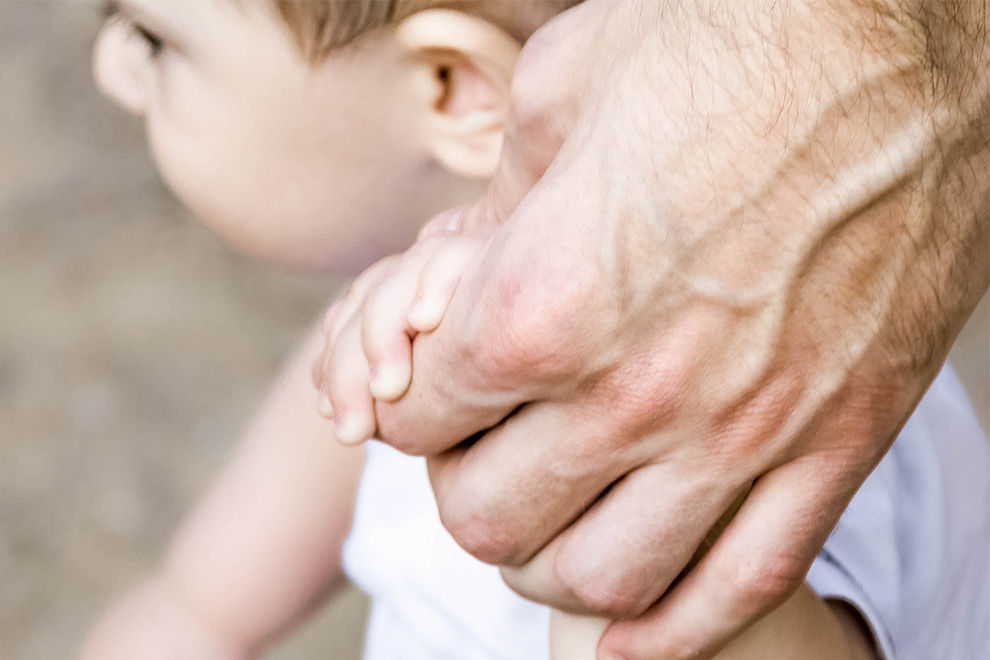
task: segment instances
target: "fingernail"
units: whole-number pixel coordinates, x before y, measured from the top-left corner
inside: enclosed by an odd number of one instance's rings
[[[387,365],[382,367],[370,369],[370,380],[369,387],[372,395],[378,399],[389,401],[399,398],[407,390],[409,383],[409,376],[407,371],[398,365]]]
[[[367,429],[368,425],[362,415],[355,414],[341,415],[335,412],[333,416],[335,433],[339,442],[346,445],[352,445],[359,444],[370,437],[370,433]]]
[[[328,419],[332,419],[334,418],[332,405],[328,393],[320,391],[318,399],[318,412],[324,417]]]
[[[451,210],[444,224],[445,229],[450,232],[458,232],[461,227],[465,213],[465,207],[460,207]]]
[[[435,329],[439,324],[443,314],[443,310],[439,304],[435,300],[428,298],[419,298],[414,303],[409,313],[408,318],[410,325],[417,330],[422,331],[427,331]]]

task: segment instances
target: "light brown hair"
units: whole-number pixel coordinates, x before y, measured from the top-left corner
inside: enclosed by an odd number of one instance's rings
[[[286,23],[304,54],[314,62],[326,57],[332,50],[351,43],[366,33],[394,24],[422,10],[434,8],[450,8],[481,16],[494,22],[518,39],[524,42],[542,23],[581,0],[273,0],[276,11]]]

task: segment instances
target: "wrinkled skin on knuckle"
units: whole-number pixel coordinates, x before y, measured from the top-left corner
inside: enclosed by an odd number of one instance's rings
[[[601,413],[608,421],[615,443],[614,450],[678,424],[693,423],[689,420],[705,419],[709,398],[703,391],[700,395],[697,381],[702,370],[697,368],[697,358],[693,353],[681,350],[662,337],[649,339],[638,344],[631,342],[623,346],[618,340],[612,343],[620,349],[621,361],[596,372],[596,378],[590,381],[589,399],[597,403]]]
[[[710,436],[711,451],[728,456],[740,467],[751,462],[755,465],[763,465],[777,461],[789,447],[795,436],[802,432],[808,422],[808,413],[804,413],[800,407],[808,390],[800,375],[781,372],[766,377],[728,403],[716,414],[711,426]]]
[[[414,369],[412,388],[418,389],[393,402],[376,400],[375,407],[378,429],[378,437],[395,448],[409,455],[425,456],[444,451],[463,438],[455,438],[448,444],[436,435],[438,429],[449,429],[447,421],[460,412],[458,406],[463,404],[464,381],[460,379],[460,366],[464,364],[464,354],[458,347],[444,347],[440,349],[445,355],[437,360],[435,351],[422,358],[421,365],[428,365],[442,375],[435,377],[427,373],[428,369],[420,367],[418,372]],[[457,365],[454,371],[450,371],[449,365]]]
[[[478,372],[485,374],[495,383],[511,386],[524,380],[531,382],[545,380],[554,370],[550,364],[552,335],[541,330],[535,330],[525,322],[521,323],[516,319],[507,319],[498,327],[490,329],[485,338],[471,355]]]
[[[582,362],[582,349],[573,342],[579,320],[573,310],[586,308],[576,305],[572,297],[557,297],[554,288],[533,285],[533,276],[520,273],[513,273],[500,279],[496,284],[496,298],[484,310],[477,334],[464,351],[475,366],[478,373],[489,378],[495,384],[510,387],[525,384],[536,385],[555,382],[574,373]]]
[[[809,567],[808,562],[794,555],[781,551],[766,554],[760,557],[743,558],[732,564],[732,568],[724,575],[725,583],[733,587],[735,603],[738,609],[744,612],[765,612],[782,604],[798,587],[803,581]]]
[[[636,575],[622,573],[622,567],[609,562],[602,562],[595,559],[595,553],[571,546],[567,547],[554,558],[553,567],[554,577],[560,585],[580,606],[584,612],[612,618],[628,618],[638,616],[651,604],[645,583]]]
[[[671,388],[667,379],[642,367],[644,363],[631,359],[629,363],[633,368],[624,367],[610,375],[599,387],[598,397],[612,424],[612,437],[617,444],[616,449],[657,430],[673,419],[679,409],[676,404],[678,393]],[[639,362],[639,367],[634,366]]]
[[[376,438],[405,454],[414,456],[425,455],[429,454],[426,438],[422,438],[417,432],[419,424],[405,415],[403,403],[401,399],[398,403],[375,400],[374,405],[377,424]]]
[[[573,56],[574,47],[587,45],[579,25],[561,25],[553,21],[542,27],[528,39],[518,59],[509,90],[511,117],[506,129],[510,140],[517,138],[525,140],[530,154],[543,154],[545,162],[564,143],[576,124],[584,106],[578,100],[587,88],[587,73]],[[548,84],[547,80],[554,80],[555,84]]]
[[[509,564],[519,554],[520,540],[502,525],[498,519],[485,513],[491,508],[476,504],[467,505],[463,504],[471,499],[454,493],[446,493],[444,497],[438,497],[438,506],[441,522],[457,543],[469,554],[483,562],[496,565]]]
[[[680,633],[674,630],[673,634],[667,634],[662,641],[662,647],[653,649],[659,654],[657,657],[665,658],[663,660],[695,660],[699,658],[698,641],[696,638],[687,633]]]
[[[430,431],[433,426],[444,418],[445,408],[439,407],[431,407],[429,417],[425,419],[418,413],[422,408],[403,399],[396,402],[375,401],[375,411],[377,422],[377,438],[401,452],[413,456],[428,456],[447,448],[436,446],[435,438]]]

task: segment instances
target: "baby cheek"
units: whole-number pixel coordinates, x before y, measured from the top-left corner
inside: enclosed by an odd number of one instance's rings
[[[360,272],[372,259],[364,257],[360,250],[345,249],[351,242],[343,235],[353,223],[345,224],[338,233],[334,231],[333,214],[315,213],[308,199],[313,191],[298,189],[286,166],[272,166],[273,161],[264,157],[264,145],[250,145],[250,135],[243,140],[231,140],[229,132],[222,135],[208,131],[192,136],[173,123],[149,118],[147,125],[149,142],[154,159],[166,184],[197,218],[234,248],[252,256],[289,265],[340,273],[346,271]]]
[[[159,172],[166,184],[178,198],[196,214],[201,216],[212,214],[203,212],[215,205],[215,194],[210,193],[211,187],[204,156],[209,152],[207,145],[202,145],[198,152],[183,145],[182,137],[165,124],[150,116],[146,123],[146,130],[150,151]]]
[[[244,198],[253,188],[247,185],[233,186],[237,179],[237,160],[228,156],[224,151],[222,144],[218,144],[208,133],[193,135],[174,122],[155,114],[149,114],[145,124],[151,154],[165,183],[179,199],[199,218],[226,236],[237,228],[234,219],[238,214],[238,207],[247,207],[250,201]]]

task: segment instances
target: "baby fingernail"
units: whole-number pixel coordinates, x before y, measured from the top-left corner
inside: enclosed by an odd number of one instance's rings
[[[368,430],[368,424],[362,415],[356,414],[350,414],[346,415],[334,414],[334,428],[338,441],[344,444],[349,445],[358,444],[368,439],[372,431]]]
[[[443,314],[443,310],[439,304],[434,300],[426,298],[421,298],[415,302],[410,311],[408,320],[410,324],[414,328],[421,331],[428,331],[436,328],[440,321]]]
[[[378,399],[389,401],[399,398],[406,390],[409,384],[409,375],[407,370],[399,366],[389,365],[372,369],[369,387],[372,395]]]
[[[329,397],[326,392],[320,392],[318,399],[318,404],[317,408],[319,413],[324,417],[331,419],[333,418],[333,408]]]

